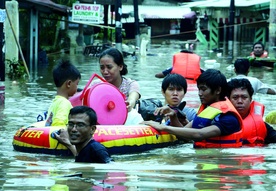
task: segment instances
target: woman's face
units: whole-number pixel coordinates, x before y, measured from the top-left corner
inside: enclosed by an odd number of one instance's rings
[[[113,58],[107,55],[104,55],[100,60],[100,70],[102,75],[106,81],[114,85],[121,77],[120,72],[123,68],[123,66],[119,66],[114,62]]]

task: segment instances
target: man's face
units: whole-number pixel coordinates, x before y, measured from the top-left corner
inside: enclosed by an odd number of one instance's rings
[[[198,89],[198,93],[201,103],[202,104],[207,105],[211,105],[211,104],[216,102],[219,101],[220,93],[220,89],[213,92],[212,91],[207,85],[203,84],[199,84],[197,85]]]
[[[70,115],[69,116],[68,124],[67,128],[71,144],[73,144],[77,146],[82,144],[83,143],[84,143],[91,139],[93,134],[94,134],[95,128],[95,126],[91,126],[89,122],[89,117],[87,114],[83,113],[82,114]]]
[[[264,50],[261,44],[256,44],[254,47],[253,52],[254,50],[254,54],[256,57],[260,57],[264,52]]]
[[[167,103],[171,106],[176,107],[178,106],[184,97],[185,93],[184,94],[184,89],[181,87],[177,87],[170,85],[169,86],[164,93],[162,90],[162,92],[163,94]]]
[[[252,100],[249,94],[247,89],[237,88],[235,89],[233,89],[230,95],[230,100],[239,113],[243,119],[247,116],[249,112],[250,106]]]

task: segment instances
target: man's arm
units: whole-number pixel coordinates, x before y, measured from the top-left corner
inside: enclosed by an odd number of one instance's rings
[[[264,122],[266,126],[267,131],[267,135],[265,139],[265,143],[267,144],[272,143],[276,143],[276,131],[273,127],[268,124],[269,123]]]
[[[268,88],[267,93],[268,94],[275,95],[276,93],[276,91],[274,89]]]
[[[164,125],[157,122],[151,121],[144,121],[142,124],[148,125],[154,128],[159,131],[165,131],[171,134],[173,134],[184,139],[187,139],[196,141],[200,141],[208,138],[220,136],[221,134],[220,130],[217,126],[213,125],[199,129],[191,128],[192,124],[192,122],[188,123],[185,127],[182,128],[169,126]]]
[[[63,129],[58,130],[60,131],[60,134],[55,133],[55,137],[59,142],[65,146],[72,152],[73,156],[77,156],[77,151],[75,145],[72,145],[69,140],[69,136],[67,130]]]

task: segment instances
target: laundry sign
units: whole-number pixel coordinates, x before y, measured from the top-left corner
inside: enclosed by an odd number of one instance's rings
[[[72,14],[72,21],[76,22],[89,23],[100,23],[101,5],[97,4],[87,4],[75,3],[74,5],[73,3]]]

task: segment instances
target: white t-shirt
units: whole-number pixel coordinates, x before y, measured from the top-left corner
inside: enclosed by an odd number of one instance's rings
[[[274,89],[272,88],[271,88],[267,85],[262,82],[258,79],[254,77],[250,77],[245,75],[240,75],[242,74],[238,75],[228,80],[229,82],[232,79],[240,79],[244,78],[249,80],[253,88],[254,92],[254,94],[259,93],[266,94],[269,88],[270,89]]]

